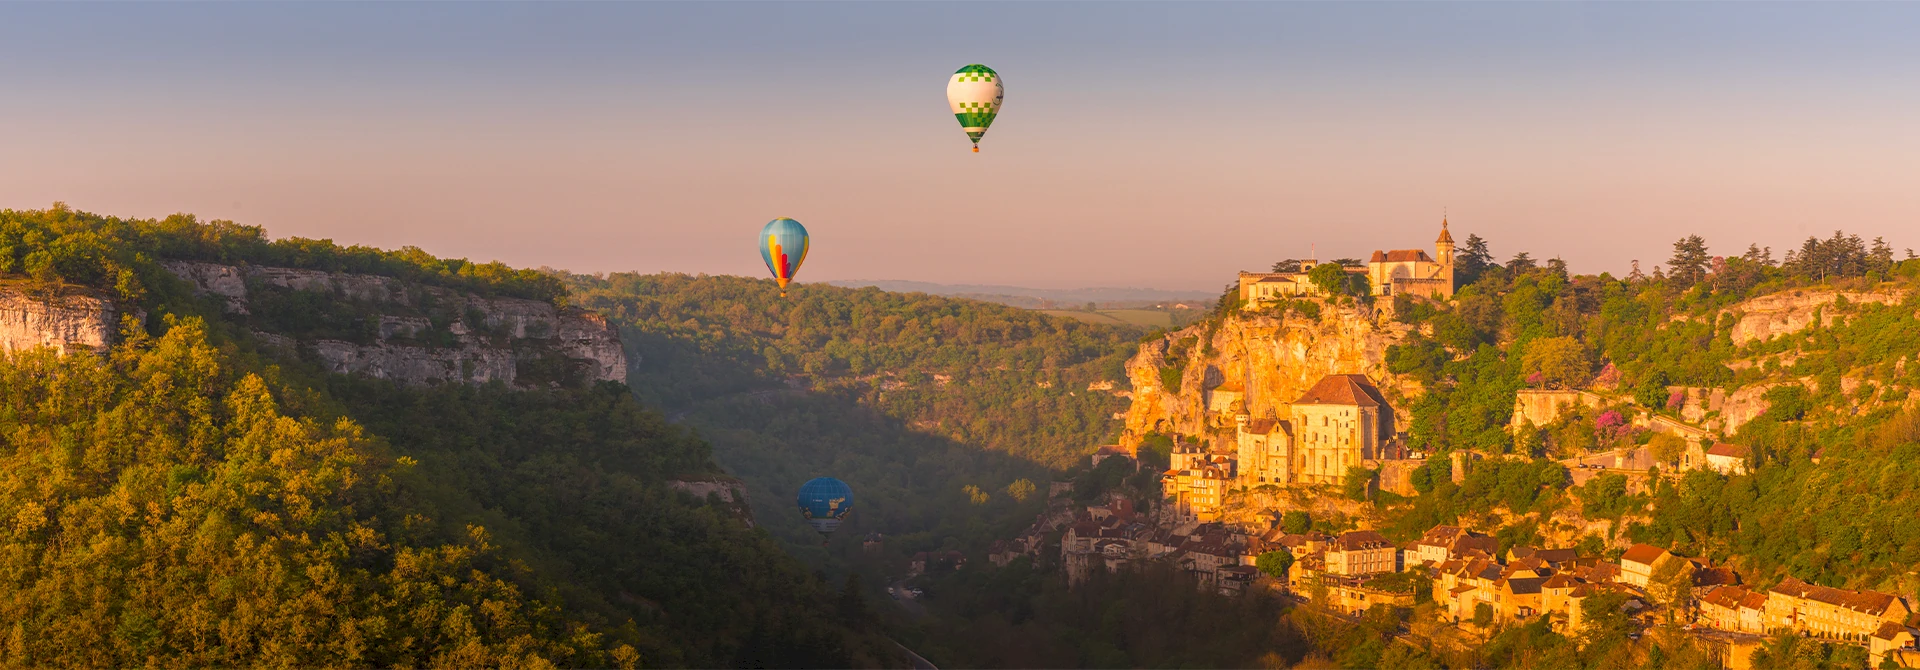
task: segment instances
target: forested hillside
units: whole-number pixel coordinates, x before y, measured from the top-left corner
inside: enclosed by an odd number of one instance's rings
[[[924,295],[806,284],[783,300],[771,282],[732,277],[618,274],[605,277],[566,276],[576,304],[605,314],[620,327],[632,364],[630,383],[641,398],[665,408],[713,442],[717,461],[750,483],[761,522],[803,552],[818,540],[791,510],[790,499],[801,482],[816,476],[833,475],[854,486],[859,511],[834,541],[850,546],[869,530],[888,534],[888,552],[977,548],[1031,520],[1053,470],[1075,465],[1118,430],[1112,414],[1126,407],[1119,368],[1133,340],[1127,329],[1085,324],[1000,305]]]
[[[482,295],[561,301],[565,287],[549,275],[431,257],[419,250],[388,252],[308,240],[270,241],[256,228],[175,216],[163,221],[114,219],[59,208],[0,212],[0,286],[21,296],[97,293],[126,313],[120,336],[105,352],[34,350],[0,356],[0,564],[0,662],[18,666],[260,665],[628,667],[645,666],[832,667],[898,665],[897,650],[860,617],[844,617],[860,594],[839,594],[720,504],[676,492],[671,481],[717,473],[706,443],[639,404],[622,384],[553,383],[540,391],[454,384],[425,387],[322,373],[307,359],[265,344],[260,316],[241,323],[161,267],[162,261],[187,259],[372,273]]]
[[[1627,536],[1694,555],[1733,561],[1754,574],[1776,578],[1788,574],[1823,584],[1910,592],[1919,585],[1899,581],[1920,559],[1920,491],[1920,419],[1909,393],[1920,381],[1919,260],[1896,261],[1889,246],[1837,233],[1829,239],[1813,238],[1781,262],[1757,246],[1740,256],[1712,257],[1704,240],[1693,236],[1676,242],[1674,258],[1653,276],[1568,276],[1557,268],[1487,264],[1476,281],[1442,309],[1403,300],[1399,317],[1430,332],[1392,351],[1393,370],[1429,381],[1432,391],[1413,406],[1413,440],[1437,451],[1465,448],[1540,457],[1569,455],[1583,446],[1654,442],[1653,434],[1621,425],[1622,413],[1640,410],[1722,427],[1723,440],[1752,448],[1752,474],[1731,477],[1699,469],[1665,480],[1644,496],[1596,488],[1583,500],[1591,517],[1623,519]],[[1593,385],[1619,400],[1619,408],[1581,411],[1515,438],[1507,433],[1515,390],[1524,387],[1587,387]],[[1718,411],[1683,417],[1687,396],[1678,386],[1743,391],[1757,397],[1755,416],[1732,418]],[[1801,309],[1807,323],[1780,334],[1758,328],[1771,322],[1748,314],[1759,309]],[[1515,510],[1554,502],[1507,485]],[[1455,488],[1436,472],[1430,481],[1436,500],[1451,497]],[[1676,452],[1657,455],[1671,469]]]

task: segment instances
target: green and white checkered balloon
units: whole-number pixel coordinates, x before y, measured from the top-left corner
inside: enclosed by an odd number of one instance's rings
[[[982,64],[969,64],[953,74],[947,87],[947,96],[953,113],[974,145],[974,152],[978,151],[978,142],[996,117],[1001,106],[1004,93],[1001,77],[992,69]]]

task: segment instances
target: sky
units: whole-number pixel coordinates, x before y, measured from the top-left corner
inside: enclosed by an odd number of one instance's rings
[[[815,238],[800,280],[892,279],[1060,288],[1114,286],[1212,290],[1283,258],[1366,257],[1373,249],[1430,248],[1443,215],[1458,238],[1479,233],[1501,260],[1519,251],[1565,259],[1575,272],[1623,272],[1634,258],[1651,270],[1683,234],[1702,234],[1716,253],[1738,254],[1751,242],[1781,250],[1838,228],[1906,248],[1920,244],[1920,3],[876,3],[151,2],[0,4],[0,208],[43,208],[56,201],[99,214],[147,218],[182,212],[265,227],[270,233],[384,247],[419,246],[437,255],[575,270],[764,275],[754,238],[769,218],[796,217]],[[1003,74],[1006,104],[976,155],[945,105],[944,84],[955,68],[978,61]]]

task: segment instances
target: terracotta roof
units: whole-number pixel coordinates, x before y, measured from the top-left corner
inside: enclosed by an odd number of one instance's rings
[[[1564,574],[1557,574],[1548,578],[1546,582],[1542,584],[1542,588],[1552,589],[1571,588],[1580,583],[1571,576]]]
[[[1369,263],[1380,263],[1385,262],[1385,253],[1379,250],[1375,250],[1369,258]]]
[[[1905,632],[1909,632],[1907,627],[1897,622],[1893,622],[1889,621],[1884,623],[1873,633],[1873,637],[1884,640],[1892,641],[1898,634]]]
[[[1253,434],[1267,435],[1273,433],[1276,429],[1287,434],[1291,434],[1290,422],[1270,418],[1250,420],[1246,432]]]
[[[1448,230],[1448,224],[1444,216],[1442,230],[1436,242],[1441,243],[1453,243],[1453,239]]]
[[[1736,445],[1724,443],[1717,443],[1705,452],[1708,456],[1718,456],[1738,458],[1747,458],[1749,451],[1748,447],[1741,445]]]
[[[1353,374],[1327,375],[1293,404],[1319,404],[1350,405],[1364,407],[1378,407],[1386,404],[1384,398],[1365,375]]]
[[[1645,565],[1650,565],[1666,552],[1664,549],[1645,544],[1635,544],[1624,553],[1621,559],[1623,563],[1629,561]]]
[[[1852,591],[1808,584],[1796,578],[1789,577],[1771,591],[1787,596],[1813,600],[1860,612],[1878,615],[1887,611],[1898,599],[1890,594],[1871,591]]]
[[[1459,527],[1450,525],[1437,525],[1422,535],[1421,542],[1437,546],[1444,546],[1465,531]]]
[[[1554,549],[1539,549],[1531,547],[1515,547],[1510,550],[1510,555],[1517,559],[1528,558],[1536,559],[1547,564],[1558,564],[1573,561],[1578,557],[1575,549],[1568,548]]]
[[[1391,250],[1385,252],[1375,251],[1372,262],[1435,262],[1422,250]]]
[[[1344,551],[1366,550],[1371,549],[1392,548],[1393,544],[1375,531],[1350,531],[1340,535],[1334,543],[1337,548]]]
[[[1304,273],[1299,275],[1280,275],[1268,276],[1261,279],[1255,283],[1297,283],[1295,277],[1299,277],[1303,281],[1305,277]]]
[[[1738,608],[1750,593],[1746,589],[1736,586],[1724,586],[1717,586],[1710,590],[1701,598],[1702,602],[1730,609]]]
[[[1763,610],[1766,602],[1766,596],[1760,593],[1748,591],[1739,604],[1742,608],[1756,610]]]

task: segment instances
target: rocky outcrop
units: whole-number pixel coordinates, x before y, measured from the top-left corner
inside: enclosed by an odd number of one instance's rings
[[[1224,384],[1240,386],[1245,411],[1254,417],[1289,415],[1291,404],[1322,378],[1331,374],[1365,374],[1386,394],[1400,416],[1397,425],[1406,425],[1406,398],[1418,396],[1419,385],[1387,372],[1385,358],[1386,347],[1402,341],[1412,330],[1406,325],[1390,322],[1363,308],[1327,306],[1311,317],[1295,312],[1279,315],[1244,313],[1228,317],[1212,330],[1203,322],[1144,343],[1126,367],[1135,395],[1126,416],[1122,444],[1133,448],[1150,432],[1201,435],[1216,427],[1232,427],[1231,418],[1206,408],[1207,391]],[[1165,388],[1162,370],[1180,368],[1179,388]]]
[[[117,328],[118,311],[111,301],[85,294],[39,295],[0,285],[0,352],[13,352],[45,346],[64,352],[86,349],[103,352],[110,346]]]
[[[739,480],[731,478],[716,478],[697,480],[672,480],[667,483],[671,488],[691,495],[696,498],[704,500],[716,500],[734,516],[744,521],[749,528],[753,527],[754,522],[745,484]]]
[[[246,323],[266,345],[308,354],[331,372],[362,375],[414,384],[502,382],[523,387],[557,383],[560,376],[592,381],[626,381],[627,359],[617,332],[600,315],[535,300],[485,297],[441,287],[421,285],[390,277],[287,268],[235,266],[201,262],[171,261],[164,267],[192,285],[196,293],[218,301],[229,315]],[[284,332],[260,314],[258,300],[289,292],[321,292],[366,310],[365,337],[357,341]]]
[[[1801,289],[1766,295],[1743,302],[1725,311],[1740,316],[1730,333],[1733,344],[1738,346],[1757,341],[1763,342],[1782,335],[1799,332],[1811,326],[1818,319],[1825,325],[1830,325],[1839,315],[1837,309],[1827,308],[1843,296],[1849,303],[1899,304],[1907,297],[1907,291],[1894,289],[1861,292],[1824,289]]]

